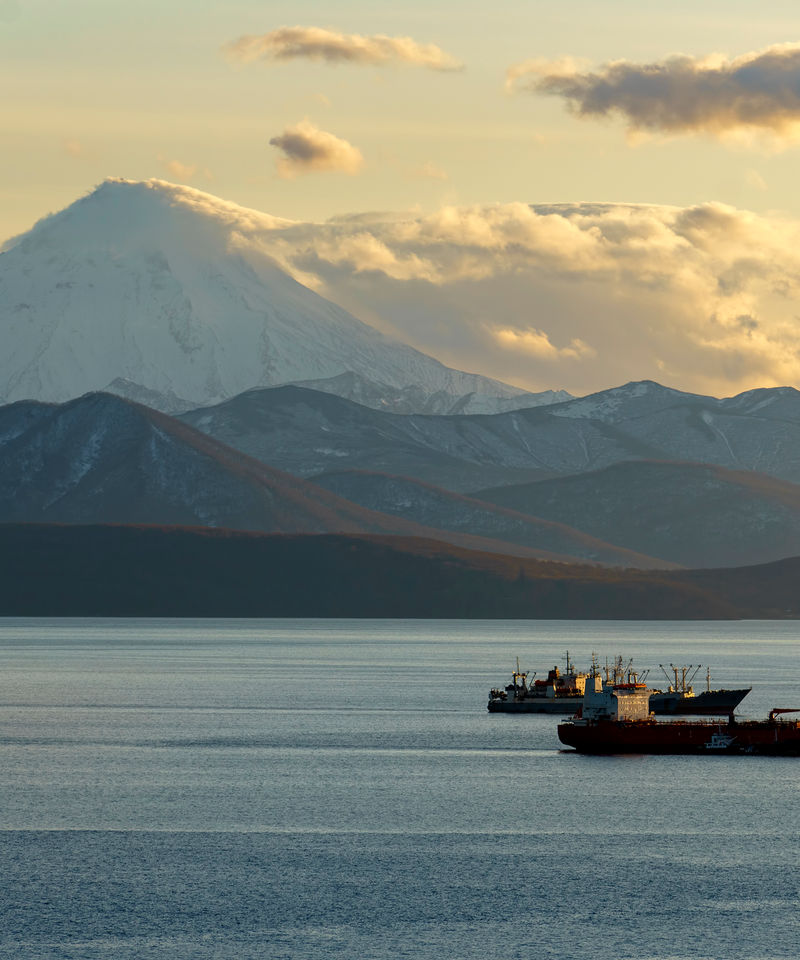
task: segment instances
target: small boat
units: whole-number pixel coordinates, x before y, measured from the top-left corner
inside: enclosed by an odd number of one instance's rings
[[[594,656],[589,672],[577,671],[567,650],[565,670],[562,674],[557,665],[547,672],[546,678],[528,680],[529,674],[521,671],[518,658],[511,683],[503,688],[495,688],[490,691],[487,707],[490,712],[513,713],[541,713],[565,715],[573,715],[581,706],[587,681],[600,676],[601,671]],[[677,667],[671,663],[672,679],[663,665],[659,665],[668,680],[667,690],[653,689],[650,695],[650,711],[660,715],[696,715],[719,716],[731,714],[752,688],[711,690],[710,671],[706,670],[706,689],[696,694],[691,682],[701,667],[687,666]],[[622,682],[639,676],[631,669],[632,661],[624,665],[623,658],[618,656],[611,665],[607,664],[603,670],[606,681]]]
[[[579,752],[597,754],[750,754],[788,756],[800,756],[800,720],[777,719],[779,714],[800,712],[800,708],[774,708],[765,721],[741,721],[732,714],[725,720],[657,720],[649,710],[649,692],[645,685],[622,685],[600,682],[587,688],[581,713],[571,720],[558,725],[558,735],[561,742]]]
[[[704,744],[705,749],[712,751],[729,751],[736,741],[736,737],[728,734],[716,732],[712,735],[710,740]]]

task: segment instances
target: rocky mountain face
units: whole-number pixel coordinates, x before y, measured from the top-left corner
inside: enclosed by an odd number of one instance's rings
[[[401,400],[406,409],[471,407],[488,411],[526,392],[480,376],[453,370],[408,346],[387,337],[292,279],[265,254],[258,238],[281,221],[189,188],[156,181],[110,180],[64,210],[40,221],[32,230],[7,244],[0,257],[0,403],[24,399],[62,402],[90,391],[107,390],[170,413],[221,401],[254,387],[298,381],[327,380],[329,389],[347,373],[388,389],[386,405]]]

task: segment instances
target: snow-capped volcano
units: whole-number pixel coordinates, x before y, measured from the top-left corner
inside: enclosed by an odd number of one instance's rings
[[[455,371],[408,346],[392,340],[292,279],[263,252],[258,238],[284,222],[226,202],[200,191],[159,181],[110,180],[64,210],[39,221],[32,230],[10,242],[0,257],[0,403],[29,398],[61,402],[89,391],[109,388],[169,411],[216,403],[253,387],[337,377],[349,371],[395,388],[418,388],[422,394],[480,395],[487,413],[491,409],[490,398],[528,397],[522,390],[479,376]]]

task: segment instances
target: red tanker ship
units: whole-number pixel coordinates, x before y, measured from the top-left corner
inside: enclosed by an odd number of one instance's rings
[[[800,756],[800,721],[778,719],[779,714],[800,712],[800,708],[774,708],[765,721],[739,721],[732,714],[725,720],[683,720],[657,721],[649,711],[649,691],[643,683],[614,684],[602,683],[599,679],[585,691],[582,711],[571,720],[558,725],[559,740],[580,752],[600,754],[638,753],[642,754],[743,753],[769,755]]]

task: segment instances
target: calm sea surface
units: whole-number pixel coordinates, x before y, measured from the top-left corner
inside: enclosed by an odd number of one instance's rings
[[[590,758],[559,750],[555,717],[488,715],[487,689],[507,682],[516,657],[540,675],[569,652],[579,665],[623,653],[658,680],[658,664],[710,664],[714,686],[754,686],[739,713],[763,718],[772,706],[800,707],[800,623],[611,623],[607,622],[0,620],[0,958],[186,958],[407,958],[657,960],[800,958],[800,760],[735,756]]]

